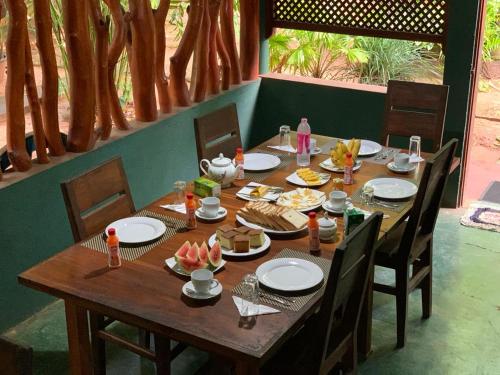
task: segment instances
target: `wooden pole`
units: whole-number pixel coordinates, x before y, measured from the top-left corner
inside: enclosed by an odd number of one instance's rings
[[[196,77],[193,78],[195,85],[193,96],[193,101],[200,102],[204,100],[206,96],[208,83],[209,45],[210,18],[208,6],[208,0],[203,0],[203,13],[200,30],[198,34],[196,45],[197,55],[196,64],[197,62],[196,71]]]
[[[87,1],[62,0],[63,15],[65,36],[69,66],[70,106],[70,121],[67,146],[68,151],[77,152],[82,152],[87,151],[92,144],[93,131],[95,120],[95,89],[92,47],[90,37],[89,28],[88,5]]]
[[[224,44],[221,33],[219,27],[217,27],[216,41],[217,45],[217,49],[219,56],[221,60],[222,72],[222,90],[228,90],[230,86],[231,82],[231,64],[230,60],[229,55]]]
[[[220,93],[220,75],[218,59],[217,37],[219,12],[220,12],[221,0],[208,0],[208,10],[210,19],[209,40],[209,48],[208,67],[209,71],[208,78],[208,93],[214,95]]]
[[[220,20],[221,33],[223,41],[230,59],[231,73],[231,84],[240,84],[242,80],[240,62],[238,55],[235,37],[235,34],[233,20],[234,16],[233,7],[233,0],[222,0]]]
[[[188,21],[180,42],[175,54],[170,59],[170,82],[169,89],[173,103],[178,106],[187,106],[191,104],[188,88],[185,79],[187,65],[195,47],[196,41],[200,28],[204,10],[203,5],[203,0],[190,0],[190,7]]]
[[[168,113],[172,111],[172,106],[169,95],[168,86],[168,80],[165,71],[165,55],[166,45],[165,24],[170,4],[170,0],[161,0],[156,10],[154,10],[155,34],[156,55],[155,70],[155,78],[159,104],[161,113]]]
[[[6,2],[9,13],[9,21],[7,38],[6,43],[8,72],[6,85],[7,149],[9,159],[14,169],[18,171],[25,171],[31,168],[31,159],[26,149],[25,140],[24,94],[25,68],[25,46],[28,37],[26,33],[27,11],[24,2],[19,0],[7,0]]]
[[[136,120],[147,122],[156,120],[158,114],[156,106],[155,85],[155,27],[153,14],[149,0],[129,0],[129,8],[131,16],[130,23],[131,41],[129,61],[132,79],[132,85]]]
[[[259,0],[240,0],[240,57],[242,77],[243,80],[252,80],[257,78],[259,73]]]
[[[110,111],[115,126],[122,130],[126,130],[130,129],[130,125],[126,119],[122,109],[120,100],[114,78],[114,74],[115,68],[125,47],[126,41],[126,34],[127,30],[124,16],[124,12],[120,5],[120,0],[103,0],[108,7],[114,24],[114,33],[108,53],[108,86],[110,98]]]
[[[37,45],[39,52],[42,71],[42,101],[41,99],[43,124],[48,147],[52,156],[62,156],[65,152],[60,133],[58,113],[58,75],[56,59],[52,36],[52,21],[50,11],[50,0],[34,0],[33,3],[35,20]]]

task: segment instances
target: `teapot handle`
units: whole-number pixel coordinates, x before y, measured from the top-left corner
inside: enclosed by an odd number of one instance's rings
[[[202,159],[199,164],[200,168],[204,173],[206,175],[208,175],[208,172],[206,171],[209,169],[210,165],[210,161],[206,159]],[[207,170],[203,167],[203,165],[204,161],[207,165]]]

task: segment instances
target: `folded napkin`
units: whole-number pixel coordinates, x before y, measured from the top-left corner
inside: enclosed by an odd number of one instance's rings
[[[165,205],[160,205],[160,207],[177,212],[184,214],[186,214],[186,211],[185,204],[169,204]]]
[[[245,317],[268,314],[279,313],[280,311],[271,307],[263,305],[257,305],[247,301],[246,302],[248,305],[248,309],[243,310],[243,302],[242,304],[243,299],[237,296],[233,296],[233,300],[241,316]]]
[[[275,149],[286,152],[295,153],[296,153],[296,149],[294,147],[290,146],[267,146],[270,148]]]
[[[255,187],[259,186],[263,186],[265,185],[259,183],[253,182],[251,182],[244,187],[238,191],[238,193],[246,196],[250,196],[251,192],[253,191]],[[264,200],[275,201],[279,198],[280,194],[281,193],[270,192],[268,192],[262,197]]]
[[[412,163],[418,163],[423,161],[426,160],[421,157],[416,155],[417,154],[412,154],[411,156],[410,154],[409,162]]]

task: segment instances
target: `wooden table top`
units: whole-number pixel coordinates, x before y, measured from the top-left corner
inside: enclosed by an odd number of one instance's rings
[[[216,277],[223,284],[223,291],[220,297],[207,304],[200,304],[182,295],[181,287],[189,279],[179,276],[165,266],[164,260],[174,255],[175,251],[187,240],[201,242],[208,240],[218,226],[228,223],[235,224],[235,212],[247,203],[235,197],[235,192],[249,181],[237,181],[234,187],[222,190],[221,204],[229,210],[225,221],[210,224],[199,222],[196,230],[177,234],[159,245],[137,260],[124,262],[121,268],[111,270],[107,268],[107,255],[76,244],[19,275],[19,283],[73,302],[83,307],[198,347],[231,358],[245,358],[262,363],[289,337],[314,310],[321,297],[317,295],[299,312],[285,310],[278,314],[258,316],[251,328],[242,325],[239,314],[233,302],[231,290],[247,273],[254,272],[259,265],[273,257],[285,247],[307,251],[307,231],[296,237],[273,238],[270,250],[256,259],[235,261],[230,260]],[[396,176],[383,165],[365,162],[360,170],[355,173],[355,184],[345,189],[349,195],[371,178],[381,175]],[[284,180],[296,169],[295,163],[291,163],[288,167],[276,170],[264,183],[284,186],[287,191],[295,188]],[[407,216],[408,209],[400,213],[386,211],[391,217],[383,220],[381,236],[386,234]],[[171,193],[145,207],[149,210],[178,217],[183,215],[161,209],[159,205],[173,202]],[[321,256],[331,259],[336,244],[322,244]],[[312,168],[325,159],[327,155],[319,155],[312,158]],[[416,174],[407,176],[396,175],[417,181],[423,169],[423,163]],[[316,136],[319,147],[331,138]],[[276,137],[257,147],[261,149],[269,144],[276,144]],[[332,190],[331,182],[319,189],[326,192]]]

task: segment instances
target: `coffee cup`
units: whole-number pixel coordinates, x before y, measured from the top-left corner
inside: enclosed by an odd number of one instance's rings
[[[207,269],[199,269],[191,272],[191,281],[196,292],[200,294],[208,294],[210,290],[216,288],[219,284],[219,282],[213,278],[214,276],[213,272]]]
[[[204,216],[211,218],[213,218],[217,216],[220,206],[220,199],[216,197],[207,197],[200,200],[201,204],[202,205],[201,210]]]
[[[330,204],[333,209],[336,210],[342,210],[346,207],[347,197],[347,193],[343,191],[336,190],[331,192],[329,196],[330,200]]]
[[[410,156],[408,154],[404,153],[399,153],[395,155],[394,160],[396,167],[404,169],[409,167],[410,160]]]

